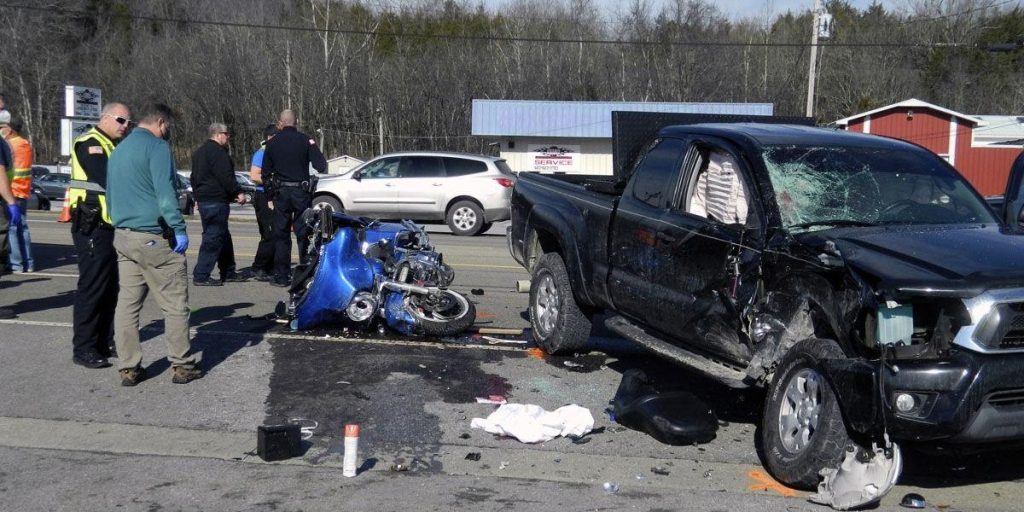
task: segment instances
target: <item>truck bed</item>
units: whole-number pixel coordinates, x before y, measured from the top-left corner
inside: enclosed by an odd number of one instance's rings
[[[554,240],[546,241],[543,234],[535,235],[525,231],[529,229],[543,231],[545,227],[550,227],[549,233],[562,233],[572,240],[558,240],[556,244],[564,249],[567,268],[578,270],[570,273],[570,279],[579,286],[572,287],[581,295],[576,298],[584,305],[607,307],[608,238],[609,226],[619,199],[619,193],[611,177],[568,175],[546,175],[531,173],[524,173],[519,176],[511,200],[512,227],[509,232],[510,251],[515,259],[529,271],[539,254],[537,249]],[[516,227],[524,232],[515,232]]]

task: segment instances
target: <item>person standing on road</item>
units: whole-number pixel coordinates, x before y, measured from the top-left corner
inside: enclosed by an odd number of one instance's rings
[[[274,254],[275,250],[273,233],[274,221],[273,203],[269,199],[272,194],[272,189],[269,184],[262,181],[262,171],[265,146],[278,132],[278,128],[274,123],[266,126],[263,132],[264,139],[261,143],[259,148],[253,155],[250,168],[250,177],[257,187],[253,202],[260,235],[260,239],[251,269],[253,270],[255,279],[262,281],[271,281],[274,271]]]
[[[8,236],[10,226],[20,225],[21,221],[20,210],[17,206],[8,179],[7,169],[12,165],[10,149],[4,141],[0,138],[0,261],[6,261],[9,249]],[[16,316],[12,309],[5,307],[0,307],[0,319],[10,319]]]
[[[237,273],[233,245],[228,223],[231,202],[245,203],[245,197],[235,177],[233,163],[228,152],[227,145],[230,135],[225,124],[215,122],[209,126],[209,138],[192,155],[192,184],[194,197],[198,205],[203,231],[199,255],[193,271],[193,284],[199,286],[219,286],[224,282],[245,282],[248,278]],[[219,268],[220,280],[210,279],[214,264]]]
[[[10,230],[10,255],[9,262],[13,272],[34,272],[34,263],[31,248],[31,238],[27,221],[27,202],[31,194],[32,175],[31,170],[33,160],[31,143],[23,136],[24,123],[20,116],[13,116],[4,110],[0,115],[0,135],[7,143],[11,151],[12,161],[7,170],[9,184],[17,206],[20,210],[22,222]]]
[[[162,103],[148,104],[142,111],[137,128],[117,146],[109,159],[107,197],[112,221],[115,228],[114,247],[117,253],[120,290],[115,313],[115,341],[119,357],[119,372],[122,386],[134,386],[147,377],[141,363],[142,353],[139,335],[140,312],[148,292],[153,292],[164,317],[168,359],[172,366],[172,383],[184,384],[204,376],[200,365],[200,354],[192,351],[189,334],[188,279],[185,253],[189,244],[185,222],[178,207],[174,161],[169,143],[174,116],[170,108]]]
[[[319,173],[325,172],[327,167],[326,160],[313,138],[297,130],[295,113],[290,110],[283,110],[279,117],[280,132],[267,143],[263,159],[262,176],[263,183],[270,183],[274,189],[273,201],[275,216],[274,226],[275,248],[273,286],[288,286],[290,282],[291,231],[300,215],[312,205],[312,196],[317,180],[309,174],[310,164]],[[295,233],[298,243],[300,265],[306,261],[306,239],[304,226],[295,226]]]
[[[131,125],[131,113],[125,105],[118,103],[109,103],[103,108],[99,123],[74,141],[71,159],[72,170],[68,193],[68,201],[71,208],[71,232],[77,255],[79,275],[73,309],[73,363],[89,368],[103,368],[111,366],[108,358],[115,356],[113,328],[115,307],[118,294],[117,256],[113,246],[114,234],[106,198],[108,160],[116,145]]]

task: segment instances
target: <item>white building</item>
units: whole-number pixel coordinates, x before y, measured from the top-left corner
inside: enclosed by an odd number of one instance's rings
[[[701,114],[760,115],[767,116],[773,115],[773,105],[769,103],[676,103],[486,100],[474,99],[472,103],[472,134],[498,141],[501,156],[515,172],[533,172],[602,175],[609,175],[613,173],[611,112],[619,111]]]
[[[327,160],[327,173],[332,175],[345,173],[364,162],[365,161],[347,155],[343,155]]]

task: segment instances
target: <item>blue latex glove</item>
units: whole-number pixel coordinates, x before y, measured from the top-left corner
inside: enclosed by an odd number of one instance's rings
[[[176,244],[173,251],[180,254],[185,254],[189,244],[189,240],[187,234],[176,234],[175,237]]]
[[[22,223],[22,216],[20,210],[17,205],[13,204],[8,204],[7,208],[9,216],[9,221],[11,226],[20,226]]]

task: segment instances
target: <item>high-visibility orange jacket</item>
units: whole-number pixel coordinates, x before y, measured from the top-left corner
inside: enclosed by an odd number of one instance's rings
[[[26,198],[30,197],[32,180],[31,169],[33,161],[31,144],[23,137],[12,132],[10,132],[6,140],[11,149],[13,163],[11,167],[8,171],[8,176],[11,186],[12,194],[17,198]]]

